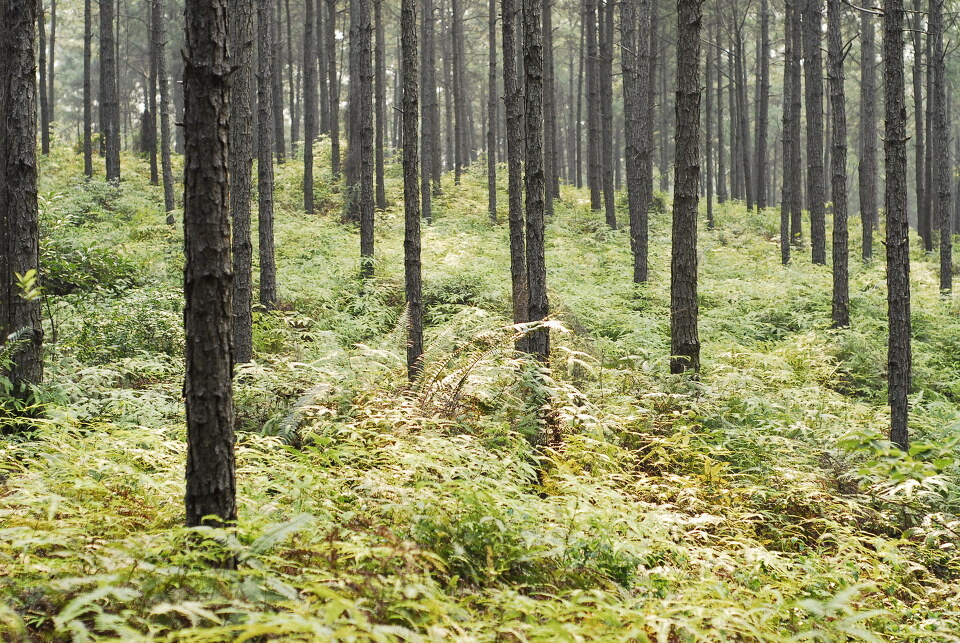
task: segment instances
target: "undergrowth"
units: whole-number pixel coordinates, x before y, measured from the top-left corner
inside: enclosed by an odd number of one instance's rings
[[[79,181],[78,158],[59,149],[42,165],[47,334],[47,381],[38,394],[46,409],[24,432],[0,440],[0,639],[14,641],[317,641],[583,641],[959,640],[960,634],[960,465],[958,439],[960,303],[938,295],[933,262],[919,251],[913,256],[915,388],[911,401],[912,448],[905,454],[885,440],[885,293],[883,265],[851,262],[851,329],[830,329],[830,274],[801,256],[780,267],[775,211],[749,213],[736,202],[716,207],[717,229],[701,232],[701,378],[669,375],[669,208],[666,194],[651,221],[651,283],[632,285],[628,234],[608,229],[581,191],[565,186],[546,235],[554,346],[551,371],[542,372],[512,349],[528,327],[510,325],[506,198],[496,227],[487,223],[484,170],[474,167],[434,199],[434,223],[423,230],[427,347],[420,378],[410,386],[404,378],[401,175],[391,166],[387,186],[391,207],[378,214],[376,280],[358,281],[357,230],[339,222],[340,189],[323,172],[315,190],[323,212],[307,218],[297,210],[302,194],[296,160],[278,168],[277,253],[282,304],[276,311],[255,310],[255,361],[236,368],[238,524],[224,530],[181,527],[185,441],[181,388],[180,232],[163,224],[162,195],[133,158],[125,158],[123,186]],[[226,554],[240,562],[234,571],[210,565]]]

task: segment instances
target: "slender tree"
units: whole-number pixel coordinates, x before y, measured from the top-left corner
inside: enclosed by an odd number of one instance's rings
[[[41,308],[37,290],[25,293],[19,282],[27,282],[30,277],[39,278],[39,236],[37,190],[37,114],[36,80],[37,52],[35,45],[38,4],[37,0],[3,0],[0,4],[0,345],[9,350],[9,365],[0,366],[0,374],[7,377],[12,385],[12,395],[26,399],[32,385],[40,383],[43,376]]]
[[[556,88],[554,61],[553,13],[553,0],[543,0],[542,13],[543,26],[544,64],[544,163],[546,182],[545,214],[549,217],[553,215],[553,200],[559,197],[559,175],[558,150]]]
[[[911,386],[911,330],[909,264],[909,233],[907,217],[907,194],[906,119],[903,38],[904,9],[902,0],[885,0],[883,19],[884,33],[883,46],[885,127],[884,133],[886,240],[889,333],[888,344],[888,399],[891,410],[890,440],[903,449],[908,448],[908,396]]]
[[[346,218],[360,221],[360,236],[361,278],[373,277],[374,239],[373,133],[373,86],[371,0],[350,0],[350,94],[349,145],[348,149]]]
[[[584,20],[586,25],[587,57],[586,61],[587,95],[587,112],[588,184],[591,200],[591,209],[599,211],[601,207],[601,188],[602,184],[601,149],[600,80],[599,76],[600,72],[598,37],[597,30],[597,0],[585,0]]]
[[[257,119],[258,191],[258,247],[260,274],[259,287],[260,304],[269,310],[274,308],[278,299],[274,239],[274,170],[273,165],[274,129],[271,115],[274,111],[272,78],[280,73],[279,62],[274,56],[274,48],[272,44],[271,26],[274,21],[273,14],[274,0],[257,0],[258,29],[257,33],[258,49]]]
[[[316,83],[317,57],[314,50],[315,43],[314,36],[314,0],[305,0],[304,34],[303,43],[304,117],[304,166],[303,177],[304,211],[309,214],[314,214],[314,156],[313,149],[316,136],[316,116],[317,110]]]
[[[423,351],[423,323],[421,271],[420,206],[418,167],[418,66],[417,43],[417,15],[416,0],[401,0],[401,72],[402,78],[403,142],[404,205],[405,217],[404,254],[405,291],[407,303],[408,325],[407,360],[408,377],[412,380],[417,376]]]
[[[57,0],[50,0],[50,30],[48,42],[48,51],[47,60],[48,70],[46,76],[48,85],[47,92],[48,102],[48,123],[53,124],[56,119],[56,100],[55,87],[56,67],[55,62],[57,27],[58,22],[57,17]]]
[[[705,190],[707,202],[707,227],[712,230],[715,226],[713,204],[714,178],[713,153],[713,122],[712,118],[713,68],[712,62],[713,56],[712,48],[707,48],[705,60],[705,113],[704,117],[705,127],[705,142],[706,182]]]
[[[877,199],[877,156],[876,133],[876,65],[874,44],[875,40],[874,18],[870,12],[865,11],[860,14],[861,38],[860,155],[858,173],[860,206],[862,230],[862,257],[864,261],[871,261],[873,254],[873,232],[879,217]]]
[[[834,327],[845,327],[850,324],[849,303],[847,201],[846,184],[846,169],[847,151],[845,102],[843,64],[846,53],[841,36],[841,0],[827,0],[828,20],[828,57],[831,115],[832,119],[832,172],[831,191],[834,218],[832,258],[833,277],[832,319]]]
[[[339,142],[340,134],[339,118],[340,110],[340,87],[337,74],[336,43],[336,18],[337,12],[336,8],[337,0],[325,0],[327,13],[325,45],[326,47],[327,79],[330,104],[329,109],[331,149],[331,172],[334,179],[338,178],[340,173],[340,146]]]
[[[765,178],[767,174],[768,152],[767,154],[769,97],[770,86],[769,73],[769,52],[770,48],[769,33],[769,13],[768,0],[762,0],[761,5],[760,44],[758,55],[759,73],[757,86],[756,117],[757,129],[756,133],[755,176],[755,195],[757,208],[762,209],[768,206]]]
[[[279,71],[282,67],[283,53],[283,40],[281,36],[280,5],[277,1],[277,17],[271,25],[274,47],[273,56],[277,63],[278,72],[272,76],[272,85],[273,101],[275,108],[273,114],[273,123],[277,162],[283,165],[286,157],[286,147],[284,127],[283,104],[283,76]],[[286,39],[290,48],[287,52],[292,51],[292,39],[289,32],[290,23],[288,19],[288,31]],[[291,114],[293,111],[293,102],[291,101]],[[292,81],[288,83],[292,88]],[[292,69],[292,63],[288,66]],[[289,16],[289,9],[286,14]]]
[[[917,223],[918,231],[925,246],[930,235],[931,229],[925,178],[926,174],[925,162],[926,156],[924,117],[923,84],[923,7],[922,0],[914,0],[913,23],[912,27],[913,64],[912,83],[914,107],[914,123],[915,173],[917,204]]]
[[[513,319],[516,324],[528,321],[528,284],[526,262],[525,224],[523,206],[523,135],[521,90],[517,70],[517,16],[519,11],[518,0],[501,0],[501,9],[506,129],[508,164],[508,214],[510,246]],[[527,341],[519,342],[518,349],[523,349]]]
[[[792,115],[792,104],[794,52],[796,45],[793,38],[792,24],[795,5],[791,0],[786,0],[784,28],[784,78],[782,120],[783,170],[780,228],[781,261],[784,266],[790,262],[791,247],[793,240],[791,236],[791,208],[793,201],[793,183],[791,177],[797,169],[789,165],[792,161],[793,147],[799,143],[793,138]]]
[[[39,110],[40,126],[41,154],[48,155],[50,147],[50,110],[47,93],[48,89],[47,80],[46,50],[45,13],[41,0],[37,0],[38,4],[38,11],[37,28],[39,41],[36,49],[39,57],[37,66],[39,73]]]
[[[497,91],[497,65],[496,32],[497,5],[495,0],[490,0],[488,15],[488,87],[486,147],[488,202],[488,212],[491,223],[496,224],[498,219],[497,210],[496,159]]]
[[[623,101],[625,117],[625,169],[627,189],[631,247],[633,255],[633,279],[636,284],[647,281],[648,230],[647,212],[643,198],[641,159],[644,142],[640,121],[643,117],[643,101],[641,79],[640,47],[637,34],[640,22],[650,11],[649,0],[622,0],[621,5],[621,63],[623,78]]]
[[[806,112],[807,146],[807,188],[810,208],[812,261],[816,264],[826,264],[823,147],[823,88],[821,42],[822,20],[822,0],[806,0],[802,11],[804,71],[806,96],[805,106]]]
[[[375,140],[374,144],[375,158],[375,204],[377,208],[383,210],[387,207],[384,180],[384,157],[386,117],[385,29],[382,14],[382,8],[383,0],[374,0],[374,9],[375,49],[374,53],[375,79]]]
[[[802,101],[801,72],[801,52],[803,45],[803,34],[801,17],[804,0],[787,0],[793,5],[791,31],[791,38],[793,45],[793,57],[790,67],[790,136],[792,140],[789,180],[791,181],[791,231],[790,236],[792,243],[798,247],[802,245],[802,212],[803,194],[801,140],[801,107]]]
[[[541,15],[542,9],[542,0],[523,0],[523,46],[525,77],[524,108],[525,162],[524,180],[525,186],[526,259],[528,284],[528,318],[533,321],[544,319],[550,314],[547,294],[544,237],[545,181],[543,157],[543,83],[544,65]],[[550,341],[548,329],[542,328],[530,334],[528,342],[529,352],[544,364],[549,363]]]
[[[436,182],[431,189],[431,182],[435,176],[434,167],[439,149],[439,105],[436,93],[434,35],[434,10],[432,0],[423,0],[421,16],[421,45],[420,86],[423,98],[420,102],[421,118],[422,126],[420,131],[421,141],[421,148],[420,152],[422,215],[429,225],[432,221],[432,193],[439,189],[439,171],[436,172]]]
[[[185,0],[186,44],[184,75],[185,194],[184,199],[185,298],[186,372],[184,387],[187,423],[186,526],[219,525],[237,519],[235,473],[232,374],[232,276],[230,241],[228,164],[230,60],[228,56],[228,0]]]
[[[932,40],[933,94],[929,99],[932,105],[932,128],[933,164],[937,169],[936,182],[935,220],[940,232],[940,288],[942,292],[952,291],[952,252],[951,197],[951,167],[948,148],[949,128],[947,117],[946,68],[943,27],[943,0],[930,0],[929,36]]]
[[[617,227],[614,190],[613,149],[613,107],[612,90],[613,76],[612,72],[613,54],[613,0],[602,0],[598,6],[599,20],[599,47],[600,115],[600,132],[601,136],[600,155],[601,186],[603,193],[605,217],[606,222],[614,231]]]
[[[100,101],[101,135],[104,141],[106,158],[106,180],[111,181],[120,181],[120,111],[117,90],[117,61],[114,28],[114,8],[112,0],[100,0]]]
[[[92,150],[92,63],[92,0],[84,0],[83,69],[83,142],[84,174],[88,179],[93,177]]]
[[[698,333],[697,267],[697,222],[699,171],[700,80],[700,32],[702,16],[702,0],[677,0],[678,35],[677,44],[677,74],[674,193],[671,272],[671,373],[681,373],[688,370],[698,372],[700,367],[700,345]]]

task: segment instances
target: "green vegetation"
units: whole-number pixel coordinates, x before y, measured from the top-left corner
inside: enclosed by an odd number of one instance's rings
[[[337,190],[317,183],[321,215],[303,216],[297,162],[278,167],[277,247],[282,310],[255,314],[255,362],[237,369],[239,525],[223,530],[182,528],[184,433],[181,387],[180,236],[163,224],[162,195],[127,158],[122,188],[66,178],[83,175],[76,156],[59,148],[42,165],[44,309],[48,324],[47,381],[37,395],[47,412],[25,423],[30,431],[0,439],[0,640],[315,641],[579,641],[959,640],[960,636],[960,303],[939,297],[934,264],[918,251],[912,265],[916,386],[911,408],[912,448],[905,455],[885,441],[885,283],[882,263],[851,265],[851,329],[830,330],[830,272],[798,256],[788,269],[779,265],[778,212],[748,213],[739,203],[717,207],[717,230],[701,230],[701,328],[703,371],[700,379],[668,375],[668,214],[665,207],[652,218],[651,285],[633,286],[627,233],[610,231],[582,193],[566,186],[547,234],[548,283],[556,322],[552,373],[543,380],[511,348],[507,227],[487,223],[485,177],[476,167],[434,202],[435,224],[424,228],[424,278],[428,336],[424,375],[411,390],[404,382],[400,167],[388,167],[388,194],[395,206],[378,215],[376,280],[360,284],[357,232],[339,223]],[[530,445],[540,405],[547,405],[563,445],[546,453]],[[211,567],[226,551],[240,562],[235,571]]]

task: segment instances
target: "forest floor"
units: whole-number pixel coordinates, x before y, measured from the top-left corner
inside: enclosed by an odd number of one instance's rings
[[[255,313],[255,361],[236,372],[238,526],[223,530],[183,528],[185,432],[182,399],[182,233],[164,225],[161,189],[148,185],[141,161],[125,157],[123,187],[83,181],[81,160],[65,148],[42,161],[41,198],[48,349],[43,418],[26,422],[27,433],[0,438],[0,639],[7,641],[319,641],[603,641],[960,640],[960,298],[939,296],[934,261],[913,246],[914,379],[910,419],[913,447],[904,454],[885,441],[886,295],[882,257],[865,266],[851,247],[851,329],[830,329],[830,270],[811,265],[806,249],[787,268],[779,265],[778,211],[749,212],[739,203],[716,207],[717,228],[700,234],[702,376],[669,375],[669,213],[662,207],[651,220],[651,284],[632,285],[628,233],[608,229],[599,213],[590,212],[586,193],[566,186],[547,230],[548,287],[554,319],[552,369],[545,378],[512,350],[505,185],[501,184],[500,225],[487,222],[485,175],[477,166],[434,200],[434,223],[423,228],[427,346],[424,374],[412,389],[405,382],[403,342],[402,210],[399,166],[387,166],[389,209],[377,215],[377,277],[360,283],[357,229],[339,223],[339,197],[322,178],[316,187],[322,214],[304,216],[297,161],[278,167],[276,233],[281,310]],[[554,418],[563,440],[553,449],[530,447],[544,410]],[[236,571],[211,566],[226,550],[240,562]]]

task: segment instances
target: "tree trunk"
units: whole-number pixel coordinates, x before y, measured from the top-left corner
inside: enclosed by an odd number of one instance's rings
[[[580,15],[580,35],[578,55],[577,91],[576,100],[576,136],[575,147],[576,159],[575,163],[576,183],[577,188],[582,189],[583,183],[582,120],[583,86],[585,47],[585,29],[586,19],[585,10],[581,10]]]
[[[790,114],[792,147],[791,152],[789,176],[792,184],[791,191],[791,242],[798,247],[802,246],[802,221],[803,187],[801,132],[801,101],[802,97],[801,76],[801,52],[803,44],[802,19],[803,4],[805,0],[791,0],[793,6],[792,19],[793,60],[791,66]]]
[[[833,285],[832,318],[834,327],[849,327],[848,238],[846,176],[847,144],[843,64],[845,54],[841,37],[841,0],[828,0],[828,46],[830,97],[832,124],[832,172],[831,191],[834,218],[832,259],[833,265]]]
[[[93,177],[92,152],[92,80],[91,75],[92,63],[92,0],[84,0],[83,71],[83,142],[84,174],[88,179]]]
[[[48,67],[47,76],[48,90],[47,88],[48,108],[48,123],[53,124],[56,120],[55,110],[56,106],[55,83],[55,55],[57,24],[57,0],[50,0],[50,30],[48,42],[48,50],[47,61]]]
[[[283,112],[283,95],[282,76],[283,44],[280,34],[280,12],[278,3],[277,19],[273,21],[271,27],[273,31],[273,54],[277,73],[273,74],[271,88],[274,108],[273,113],[273,123],[277,162],[281,164],[285,163],[286,151]],[[289,33],[287,37],[288,44],[292,45]],[[291,111],[293,106],[291,102]]]
[[[31,395],[30,386],[41,383],[43,372],[42,347],[43,335],[39,291],[26,296],[18,283],[23,275],[39,278],[39,236],[37,190],[37,131],[36,72],[37,62],[35,44],[38,4],[37,0],[6,0],[0,4],[0,347],[12,340],[19,343],[8,353],[9,364],[0,365],[0,374],[10,380],[13,396],[24,400]]]
[[[454,185],[460,185],[462,168],[466,152],[463,145],[466,136],[464,131],[466,124],[463,118],[463,90],[462,83],[460,46],[463,30],[462,24],[463,16],[459,0],[451,0],[452,12],[452,23],[450,47],[452,54],[452,91],[454,115],[454,128],[453,132],[454,152],[453,164],[454,168]]]
[[[510,245],[513,319],[516,324],[528,321],[528,282],[527,278],[525,228],[523,205],[523,186],[522,169],[524,152],[523,148],[522,101],[517,69],[517,16],[519,12],[518,0],[501,0],[503,62],[504,76],[506,128],[506,138],[508,154],[508,213]],[[518,349],[525,348],[527,341],[518,342]]]
[[[641,160],[644,143],[642,126],[643,112],[642,77],[647,75],[641,71],[647,64],[646,56],[639,55],[648,47],[646,28],[640,27],[641,34],[638,39],[638,25],[648,20],[650,9],[650,0],[623,0],[621,4],[621,62],[623,78],[623,101],[625,117],[625,167],[627,190],[631,248],[633,255],[633,281],[638,284],[648,280],[648,213],[644,202],[643,179]]]
[[[233,346],[235,362],[248,363],[252,357],[252,274],[251,208],[253,149],[253,79],[254,10],[253,0],[231,0],[230,23],[231,80],[230,95],[229,193],[233,232],[232,249],[234,274],[233,285]]]
[[[445,141],[444,166],[447,171],[454,171],[456,159],[455,137],[454,94],[455,90],[451,59],[450,47],[452,40],[450,34],[451,30],[449,26],[450,20],[441,20],[441,55],[443,63],[442,73],[443,77],[444,115],[445,125],[444,129]],[[445,7],[441,7],[440,14],[445,17]]]
[[[314,214],[314,184],[313,173],[314,158],[313,149],[316,136],[316,71],[317,57],[315,53],[314,32],[315,22],[313,0],[306,0],[305,7],[303,49],[304,119],[304,144],[303,149],[304,161],[303,182],[304,204],[304,211],[308,214]]]
[[[613,33],[613,0],[604,0],[598,7],[600,27],[599,39],[600,95],[601,143],[600,147],[601,159],[600,165],[606,223],[613,229],[617,229],[614,188],[613,155],[613,110],[612,91]]]
[[[888,401],[891,408],[890,440],[904,450],[908,449],[908,397],[911,386],[911,336],[909,258],[909,231],[907,217],[906,109],[905,102],[903,27],[904,17],[903,0],[884,0],[884,31],[883,46],[885,127],[884,131],[886,240],[889,333],[888,344]]]
[[[952,243],[951,208],[951,166],[948,147],[949,127],[947,116],[946,71],[943,31],[943,0],[930,0],[929,36],[932,40],[933,94],[931,98],[933,123],[933,164],[937,169],[936,185],[937,191],[935,220],[940,229],[940,292],[950,292],[952,288]]]
[[[360,274],[362,278],[372,278],[374,270],[374,262],[373,109],[373,86],[371,0],[350,0],[350,103],[351,115],[348,122],[349,132],[347,175],[347,219],[360,221]]]
[[[327,30],[325,41],[326,48],[327,80],[330,104],[329,109],[331,149],[331,172],[334,180],[338,179],[340,172],[340,146],[339,142],[340,132],[339,120],[340,110],[340,86],[337,76],[336,53],[336,0],[326,0],[327,16],[326,26]]]
[[[523,0],[525,91],[525,174],[526,259],[529,297],[528,304],[528,318],[533,321],[545,319],[549,314],[546,280],[544,234],[545,181],[543,157],[543,80],[544,66],[541,18],[542,0]],[[528,351],[543,364],[549,363],[550,344],[549,331],[544,328],[530,333],[528,340]]]
[[[420,83],[423,99],[420,103],[422,127],[420,134],[421,148],[420,152],[421,182],[420,196],[422,204],[422,215],[428,224],[432,223],[432,196],[434,191],[431,187],[431,181],[434,175],[434,166],[439,144],[439,106],[436,94],[434,33],[434,10],[432,0],[423,0],[421,16],[421,36],[422,44],[420,74]],[[439,171],[436,172],[438,179],[435,185],[439,188]]]
[[[706,53],[705,66],[705,139],[706,183],[707,215],[707,225],[710,230],[714,229],[715,224],[713,206],[714,176],[713,153],[713,140],[712,101],[713,85],[712,81],[713,73],[713,51],[709,46]],[[767,1],[764,0],[764,7]]]
[[[546,196],[546,216],[553,216],[553,199],[559,198],[559,160],[557,128],[558,119],[557,115],[556,86],[554,62],[553,15],[552,9],[554,0],[543,0],[544,81],[544,154],[546,183],[547,187]]]
[[[745,67],[745,58],[742,28],[738,28],[736,36],[736,63],[735,70],[738,79],[737,86],[737,102],[739,138],[739,144],[741,168],[745,200],[748,210],[753,210],[753,195],[754,183],[752,175],[749,123],[748,119],[749,109],[747,93],[747,81]]]
[[[486,148],[488,200],[488,215],[492,224],[497,224],[498,218],[497,212],[496,155],[497,93],[497,64],[496,33],[497,7],[496,0],[490,0],[488,15],[488,86]]]
[[[117,88],[117,68],[114,31],[114,8],[112,0],[100,0],[100,94],[101,134],[104,140],[106,159],[106,180],[111,181],[120,181],[120,118]]]
[[[922,39],[923,27],[922,0],[914,0],[913,28],[912,41],[914,57],[912,79],[914,114],[915,177],[916,184],[917,216],[917,229],[925,245],[930,233],[930,222],[929,213],[926,207],[928,200],[925,190],[925,170],[924,165],[926,157],[923,99],[923,56]]]
[[[184,84],[185,100],[185,162],[184,245],[186,258],[184,284],[185,299],[186,371],[184,388],[187,421],[186,524],[190,527],[204,524],[218,526],[236,520],[233,395],[232,390],[232,273],[230,246],[228,159],[230,62],[228,55],[227,0],[187,0]]]
[[[698,336],[697,257],[697,222],[699,170],[700,81],[700,33],[702,14],[702,0],[678,0],[677,76],[674,192],[671,271],[671,372],[678,374],[689,370],[700,372],[700,344]]]
[[[416,0],[401,0],[401,47],[402,51],[401,70],[403,89],[402,101],[403,121],[403,141],[404,207],[405,218],[404,257],[405,290],[408,318],[407,359],[408,378],[413,381],[419,373],[423,351],[423,318],[421,276],[420,203],[418,167],[418,81]]]
[[[588,163],[588,185],[590,189],[591,209],[599,211],[601,207],[601,187],[602,183],[601,146],[602,137],[601,130],[600,66],[597,29],[598,11],[597,0],[586,0],[585,13],[587,48],[587,81]]]
[[[318,130],[320,134],[329,134],[329,93],[326,72],[326,30],[323,18],[324,13],[322,0],[317,0],[315,7],[316,24],[315,33],[316,42],[315,47],[317,57],[316,61],[318,72],[318,91],[319,113]]]
[[[299,108],[299,95],[301,91],[302,69],[295,66],[294,45],[292,30],[293,19],[291,14],[289,0],[284,0],[285,5],[287,38],[286,42],[287,60],[287,71],[288,101],[291,119],[290,126],[290,155],[295,157],[300,139],[300,130],[301,112]],[[281,129],[283,125],[283,106],[280,102],[277,110],[280,115]],[[296,72],[296,79],[293,77]]]
[[[862,258],[866,262],[873,258],[873,232],[879,217],[877,198],[876,98],[875,31],[873,21],[873,15],[869,12],[860,12],[861,34],[861,99],[859,179],[859,192],[862,232]]]
[[[374,0],[375,46],[375,120],[376,127],[374,148],[375,154],[375,207],[382,210],[387,207],[384,182],[384,158],[386,115],[385,31],[382,16],[382,6],[383,0]],[[417,209],[419,214],[419,205]]]
[[[730,124],[729,138],[730,184],[730,198],[736,200],[744,199],[742,172],[743,167],[740,149],[740,116],[737,110],[739,92],[736,86],[738,84],[733,55],[732,45],[727,51],[728,104]]]
[[[654,133],[654,118],[656,102],[655,78],[658,67],[659,38],[658,33],[658,16],[660,0],[651,0],[651,7],[649,29],[649,55],[646,78],[645,117],[642,122],[644,129],[643,133],[645,145],[643,151],[641,170],[643,174],[644,205],[648,212],[653,201],[653,156],[655,148]]]
[[[158,52],[154,36],[155,28],[154,24],[155,18],[153,10],[153,0],[148,0],[148,32],[149,68],[147,88],[147,109],[144,115],[146,134],[144,143],[148,157],[151,185],[160,185],[160,176],[158,158],[158,141],[157,124],[158,108],[157,101],[158,79]]]
[[[769,75],[769,53],[770,49],[769,32],[769,15],[768,0],[761,0],[761,22],[760,51],[758,55],[759,63],[759,73],[757,103],[757,118],[755,168],[754,174],[756,178],[756,204],[759,211],[769,206],[765,178],[768,174],[768,120],[770,84]]]
[[[933,150],[935,143],[932,138],[933,80],[932,41],[928,33],[925,39],[925,64],[926,93],[927,99],[925,109],[925,137],[926,143],[924,167],[924,188],[925,202],[922,210],[926,219],[927,234],[923,239],[924,251],[932,254],[933,246],[933,231],[937,224],[934,220],[934,203],[936,199],[936,187],[934,183],[934,174],[932,166],[933,160]]]
[[[274,129],[271,115],[274,111],[273,98],[273,78],[281,73],[280,67],[281,61],[275,58],[271,38],[271,26],[273,22],[273,0],[257,0],[258,32],[258,47],[259,51],[257,95],[258,177],[258,247],[260,274],[259,289],[260,304],[268,310],[275,308],[278,299],[274,245],[274,170],[273,165]]]
[[[795,4],[790,0],[785,3],[784,38],[784,72],[782,118],[783,173],[780,227],[781,261],[783,265],[789,264],[792,241],[791,234],[791,208],[793,201],[793,181],[791,176],[796,170],[790,166],[793,156],[793,148],[800,143],[793,138],[792,116],[793,88],[792,79],[794,72],[795,48],[799,45],[794,41],[792,25],[794,18]]]
[[[50,111],[47,93],[48,89],[47,82],[46,47],[45,18],[42,0],[37,0],[38,11],[37,27],[38,31],[38,41],[37,50],[39,57],[37,64],[39,75],[39,106],[41,151],[42,155],[48,155],[50,146],[50,123],[49,119]]]
[[[822,0],[807,0],[802,15],[803,32],[804,70],[806,88],[807,158],[807,182],[810,207],[812,262],[816,264],[826,264],[825,244],[824,176],[823,159],[823,106],[821,38],[822,20]]]
[[[175,207],[174,186],[171,157],[171,139],[169,105],[170,102],[165,50],[166,46],[166,20],[163,0],[152,0],[152,9],[153,43],[157,64],[157,82],[159,97],[158,109],[159,113],[160,129],[159,140],[161,171],[164,195],[164,203],[167,225],[174,225],[173,211]]]
[[[714,40],[717,44],[717,82],[716,86],[717,100],[717,138],[718,142],[717,149],[718,162],[717,187],[718,203],[723,204],[728,198],[726,175],[726,170],[724,142],[724,104],[722,58],[722,53],[719,47],[720,37],[719,21],[715,21],[716,28]]]

